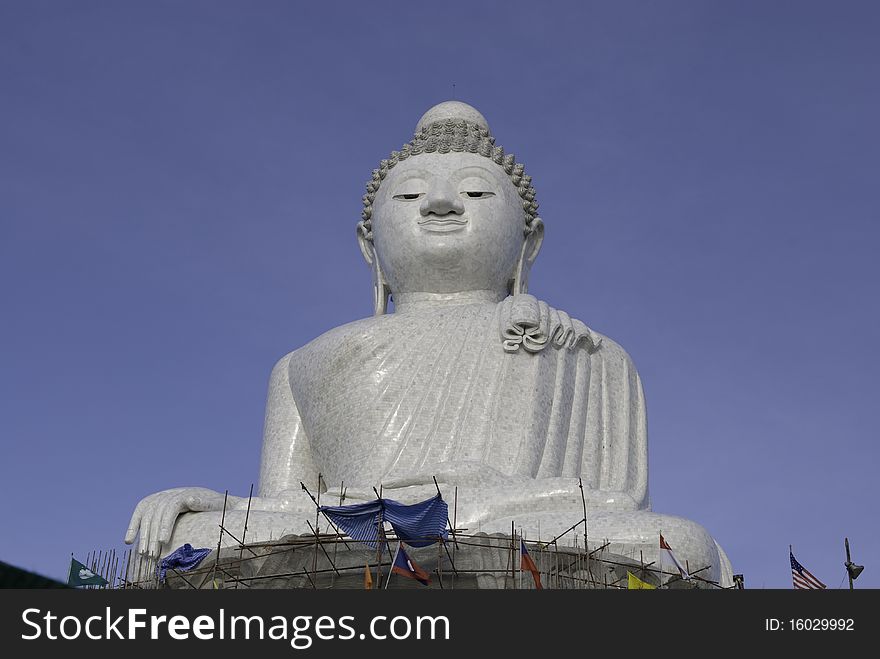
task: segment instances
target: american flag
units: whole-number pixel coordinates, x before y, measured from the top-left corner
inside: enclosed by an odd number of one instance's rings
[[[813,575],[797,561],[790,549],[790,561],[794,589],[825,589],[827,586]]]

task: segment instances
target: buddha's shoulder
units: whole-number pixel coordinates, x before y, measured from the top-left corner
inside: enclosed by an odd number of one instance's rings
[[[590,350],[592,358],[603,361],[607,365],[615,365],[624,366],[628,368],[634,367],[632,359],[626,350],[616,341],[608,336],[588,326],[587,330],[592,341],[594,348]],[[572,323],[576,326],[585,326],[584,322],[572,317]]]
[[[549,315],[561,329],[570,328],[575,337],[582,336],[588,340],[577,342],[578,346],[588,347],[592,359],[603,362],[607,368],[622,368],[626,370],[635,369],[632,358],[619,342],[602,333],[597,331],[575,316],[570,314],[564,310],[548,306]]]
[[[632,359],[628,353],[619,343],[607,336],[594,330],[593,333],[599,340],[600,349],[595,353],[608,363],[620,365],[629,368],[634,368],[634,364]]]
[[[504,299],[499,305],[506,349],[515,352],[520,341],[527,351],[551,354],[545,348],[565,349],[577,352],[585,349],[596,362],[612,365],[631,366],[632,360],[621,345],[607,336],[594,330],[581,320],[564,310],[528,294],[521,294]]]
[[[326,358],[336,353],[343,348],[348,349],[354,348],[360,345],[374,342],[378,338],[388,336],[400,331],[401,325],[405,325],[408,319],[389,314],[363,318],[335,327],[323,333],[302,346],[287,353],[276,364],[276,368],[287,367],[291,364],[317,358]]]

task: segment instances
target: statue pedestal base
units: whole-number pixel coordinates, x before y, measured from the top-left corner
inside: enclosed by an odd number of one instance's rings
[[[271,589],[364,589],[366,569],[370,571],[374,589],[536,589],[532,573],[520,569],[519,538],[512,541],[510,535],[477,533],[422,548],[404,547],[410,559],[431,575],[430,586],[389,571],[397,543],[391,540],[383,552],[350,540],[344,541],[333,535],[320,535],[317,542],[314,535],[291,535],[274,542],[222,547],[218,562],[216,549],[194,570],[184,573],[168,572],[164,587],[176,589],[252,588]],[[559,545],[544,546],[529,543],[528,550],[538,569],[544,589],[610,589],[627,588],[627,571],[653,586],[662,583],[668,588],[714,588],[718,586],[696,575],[690,582],[669,573],[661,574],[658,565],[642,563],[639,556],[626,556],[593,547],[589,556],[581,548]]]

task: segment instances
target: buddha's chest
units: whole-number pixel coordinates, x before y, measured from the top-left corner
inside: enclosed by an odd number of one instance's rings
[[[556,398],[565,403],[567,382],[573,381],[574,373],[558,373],[558,369],[570,370],[554,351],[539,355],[505,353],[494,327],[488,319],[434,318],[421,323],[408,322],[405,332],[377,332],[375,326],[352,327],[348,332],[335,332],[293,354],[288,377],[318,468],[335,481],[373,483],[437,469],[450,462],[483,463],[512,474],[536,451],[535,442],[545,439],[553,415],[568,414],[553,403]]]

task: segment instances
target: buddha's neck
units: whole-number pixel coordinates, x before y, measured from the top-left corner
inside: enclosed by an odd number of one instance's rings
[[[395,313],[403,314],[441,308],[484,303],[498,303],[507,296],[503,293],[490,290],[478,290],[465,292],[447,293],[414,292],[394,294],[393,298]]]

